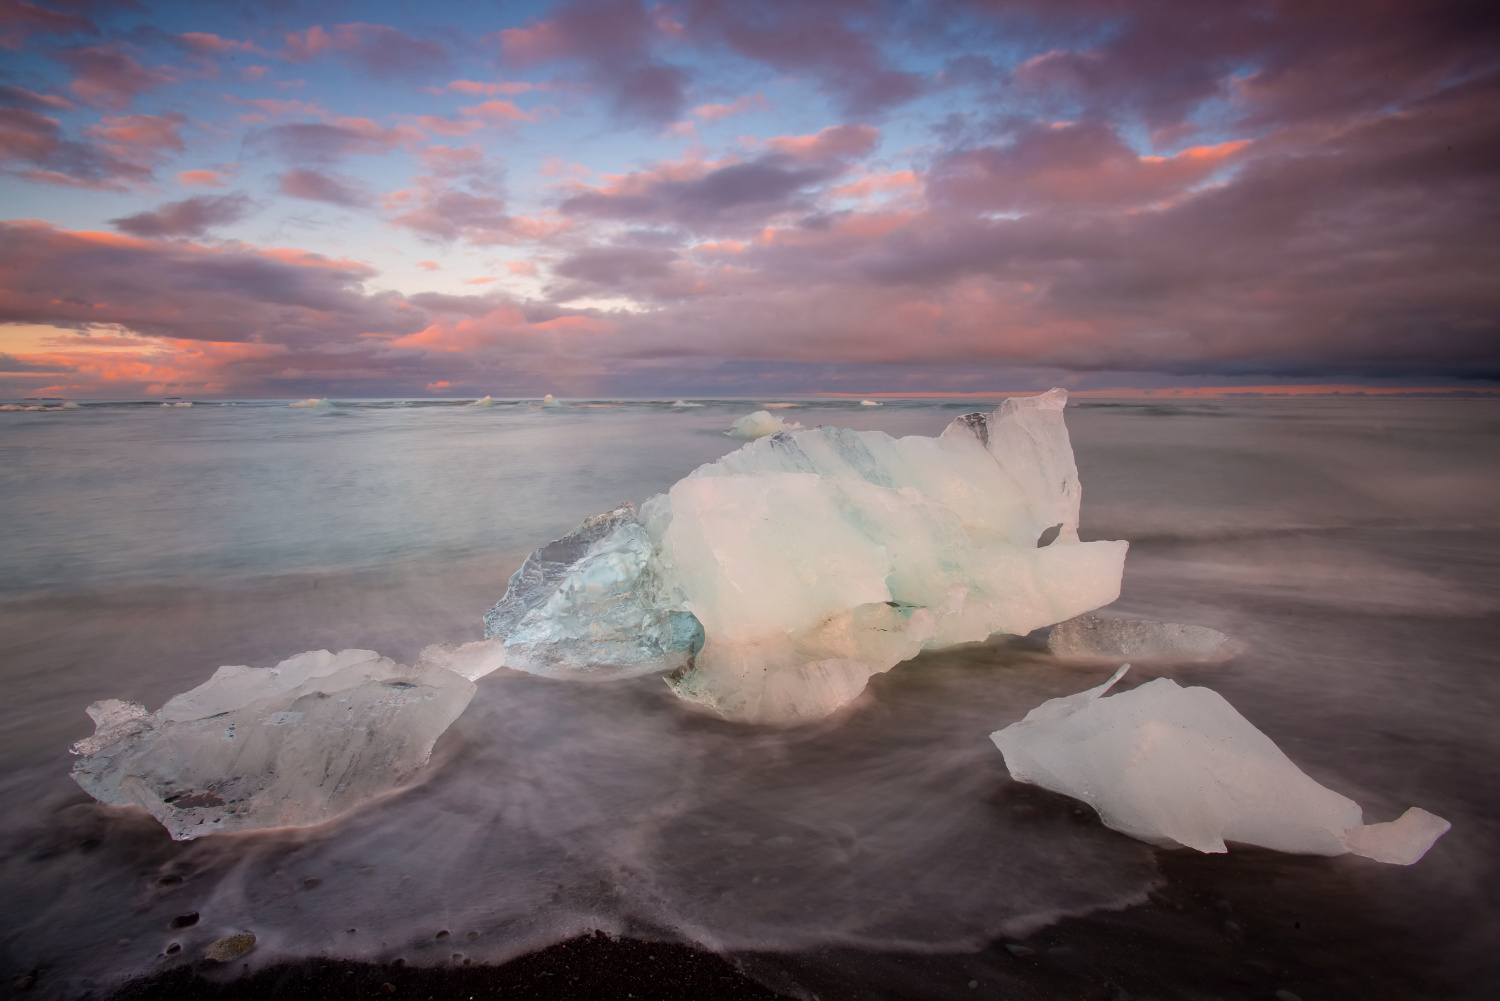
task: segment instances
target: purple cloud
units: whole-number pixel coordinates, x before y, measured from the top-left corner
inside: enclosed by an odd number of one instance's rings
[[[300,199],[323,202],[344,207],[358,207],[369,203],[369,198],[355,182],[309,169],[298,169],[282,174],[279,180],[279,189],[281,193]]]
[[[111,225],[123,232],[143,238],[184,237],[202,237],[210,228],[234,223],[248,215],[257,207],[251,199],[242,193],[220,196],[201,196],[164,204],[155,209],[120,218],[110,220]]]

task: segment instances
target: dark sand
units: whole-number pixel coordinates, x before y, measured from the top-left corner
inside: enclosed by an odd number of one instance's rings
[[[1269,1001],[1395,1001],[1460,997],[1437,969],[1443,929],[1433,928],[1429,937],[1399,930],[1386,901],[1354,888],[1360,860],[1302,857],[1237,846],[1229,855],[1210,856],[1184,850],[1157,853],[1165,884],[1146,905],[1059,922],[1024,938],[995,941],[979,952],[958,954],[874,953],[851,949],[827,949],[801,954],[758,953],[721,956],[666,942],[597,936],[577,938],[498,966],[375,964],[315,958],[241,974],[236,965],[177,959],[172,969],[101,996],[113,1001],[212,999],[414,998],[441,999],[815,999],[820,1001],[967,998],[1198,1001],[1202,999],[1265,999]],[[1095,817],[1064,798],[1036,790],[1021,810],[1068,815],[1079,824],[1096,824]],[[462,943],[437,942],[433,950],[461,949]],[[39,988],[50,971],[30,973]]]

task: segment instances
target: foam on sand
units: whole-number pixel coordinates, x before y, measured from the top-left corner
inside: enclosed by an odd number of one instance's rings
[[[153,714],[137,703],[106,699],[87,708],[97,732],[74,745],[74,778],[95,800],[140,806],[160,821],[175,840],[190,840],[206,834],[316,825],[408,783],[427,763],[433,743],[464,710],[476,690],[470,681],[432,664],[407,667],[367,650],[305,652],[269,668],[222,666],[207,683],[174,697]]]
[[[1013,777],[1086,802],[1096,810],[1105,825],[1151,844],[1220,854],[1231,840],[1297,854],[1336,855],[1351,852],[1387,863],[1411,865],[1420,859],[1450,824],[1415,806],[1393,822],[1365,825],[1359,804],[1315,782],[1214,690],[1182,686],[1160,677],[1131,691],[1104,697],[1129,667],[1127,663],[1105,685],[1042,703],[1020,721],[991,734]]]

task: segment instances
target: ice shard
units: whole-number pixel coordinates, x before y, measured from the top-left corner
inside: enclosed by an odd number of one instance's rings
[[[93,797],[106,803],[139,805],[163,824],[175,840],[190,840],[205,834],[315,825],[407,784],[427,764],[435,740],[467,706],[475,690],[471,681],[431,664],[405,667],[368,650],[308,651],[270,668],[221,667],[208,682],[173,698],[153,714],[137,703],[107,700],[89,706],[97,733],[75,744],[74,779]]]
[[[857,697],[870,677],[926,649],[983,639],[996,632],[1025,633],[1111,602],[1118,596],[1127,542],[1080,542],[1077,531],[1080,490],[1063,416],[1066,392],[1055,390],[1040,396],[1008,400],[992,413],[961,416],[938,439],[826,428],[776,432],[700,468],[635,511],[619,508],[532,555],[486,620],[486,634],[504,644],[504,665],[556,676],[625,674],[676,668],[669,682],[678,695],[733,720],[786,725],[824,716]],[[473,652],[465,674],[498,658]]]
[[[1221,632],[1206,627],[1139,619],[1124,619],[1085,614],[1057,624],[1048,637],[1048,650],[1055,655],[1069,660],[1122,662],[1215,663],[1230,659],[1240,651],[1240,645]]]
[[[1013,778],[1079,799],[1093,807],[1107,826],[1144,841],[1167,847],[1185,846],[1204,852],[1225,852],[1227,840],[1298,854],[1335,855],[1351,852],[1388,863],[1408,865],[1417,861],[1451,825],[1416,806],[1391,823],[1365,824],[1357,803],[1315,782],[1220,695],[1204,687],[1182,687],[1162,677],[1130,691],[1104,697],[1129,667],[1125,664],[1107,683],[1074,695],[1044,702],[1020,721],[992,734]]]
[[[672,606],[681,604],[653,557],[653,545],[632,504],[624,503],[612,511],[589,519],[569,534],[532,553],[511,578],[505,596],[484,615],[485,639],[500,638],[504,646],[503,666],[547,676],[606,679],[672,670],[686,664],[702,645],[703,631],[693,614]],[[477,649],[471,644],[459,649],[472,661]]]

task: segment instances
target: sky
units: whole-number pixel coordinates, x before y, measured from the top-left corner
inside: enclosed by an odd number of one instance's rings
[[[560,3],[0,0],[0,396],[259,398],[433,396],[694,396],[976,393],[1067,387],[1080,391],[1500,389],[1500,9],[1490,0],[947,0],[928,4],[862,0],[566,0]]]

